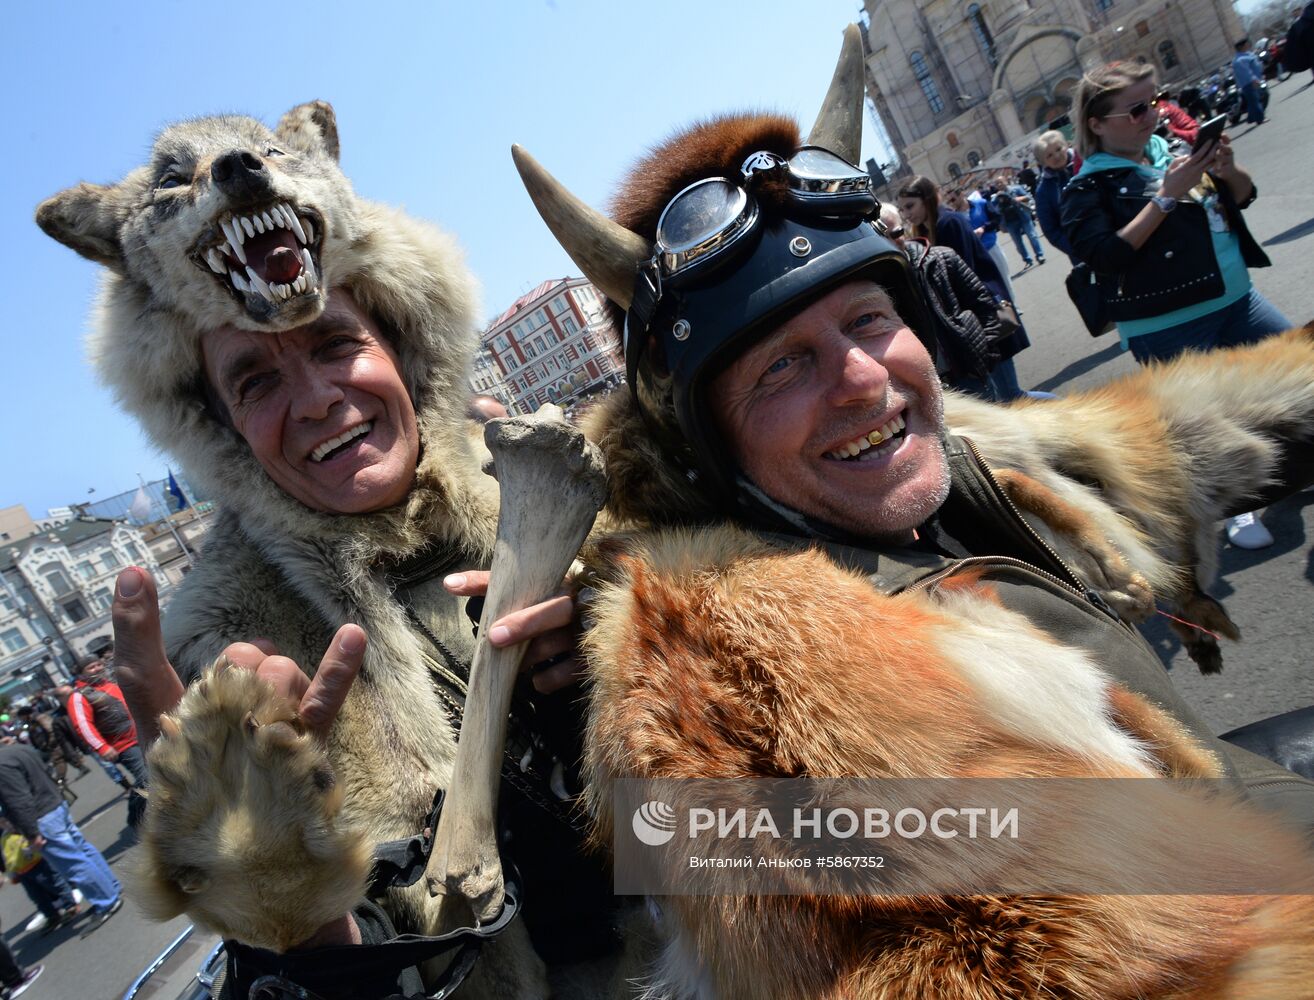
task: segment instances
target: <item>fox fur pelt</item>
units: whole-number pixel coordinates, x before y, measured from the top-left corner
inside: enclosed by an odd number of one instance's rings
[[[1213,777],[1218,762],[1163,711],[1110,681],[1085,653],[1066,647],[999,603],[988,585],[968,579],[932,592],[886,597],[815,550],[787,554],[733,528],[673,529],[612,540],[586,643],[593,681],[587,751],[588,797],[600,841],[612,839],[612,783],[616,778],[871,777]],[[1141,1000],[1289,1000],[1314,994],[1314,896],[853,896],[743,897],[676,894],[659,899],[658,930],[667,944],[647,979],[648,997],[873,1000],[980,1000],[1053,997]],[[1182,836],[1200,835],[1215,846],[1204,853],[1222,874],[1245,866],[1246,848],[1260,835],[1278,846],[1263,859],[1289,872],[1296,892],[1314,890],[1314,864],[1301,837],[1274,833],[1272,820],[1238,804],[1183,794],[1170,813],[1110,817],[1122,867],[1172,877]],[[1054,867],[1087,846],[1073,831],[1043,847]]]

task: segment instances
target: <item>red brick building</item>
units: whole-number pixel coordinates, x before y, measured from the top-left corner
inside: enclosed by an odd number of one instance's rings
[[[608,319],[600,294],[583,278],[550,279],[523,296],[492,322],[481,338],[482,352],[487,358],[476,361],[473,390],[500,397],[512,413],[531,413],[548,401],[565,406],[606,386],[620,384],[625,377],[619,335]]]

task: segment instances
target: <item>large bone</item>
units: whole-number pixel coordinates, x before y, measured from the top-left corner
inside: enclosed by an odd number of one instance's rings
[[[605,474],[601,452],[566,422],[557,406],[544,406],[532,417],[497,418],[486,425],[485,437],[500,490],[500,511],[490,576],[454,767],[425,875],[430,894],[464,899],[479,923],[496,918],[502,904],[504,886],[497,845],[495,804],[512,691],[525,644],[496,649],[486,640],[489,626],[506,615],[544,600],[558,589],[605,499]]]

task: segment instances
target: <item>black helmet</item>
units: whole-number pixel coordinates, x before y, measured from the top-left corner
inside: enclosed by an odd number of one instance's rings
[[[904,253],[882,233],[868,175],[853,164],[859,152],[863,95],[861,41],[851,24],[822,113],[804,144],[791,122],[786,133],[774,116],[731,116],[698,125],[655,152],[646,162],[661,167],[691,150],[716,150],[715,161],[684,166],[663,179],[680,178],[657,219],[652,204],[642,211],[648,216],[625,228],[580,202],[518,146],[512,152],[530,195],[559,241],[594,284],[624,311],[624,347],[629,386],[640,412],[668,455],[720,506],[741,493],[734,465],[708,408],[707,387],[742,352],[791,316],[844,283],[861,277],[886,288],[904,320],[931,346],[921,302]]]

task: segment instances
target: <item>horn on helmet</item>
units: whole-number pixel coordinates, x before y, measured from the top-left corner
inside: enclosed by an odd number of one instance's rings
[[[863,50],[860,31],[856,24],[851,24],[846,28],[837,66],[828,91],[815,123],[807,139],[807,143],[825,148],[854,164],[858,164],[860,155],[864,95],[864,71]]]
[[[523,182],[538,211],[558,241],[586,277],[610,299],[627,310],[632,300],[637,268],[652,257],[653,249],[649,242],[585,204],[572,194],[519,145],[512,145],[513,159]]]

